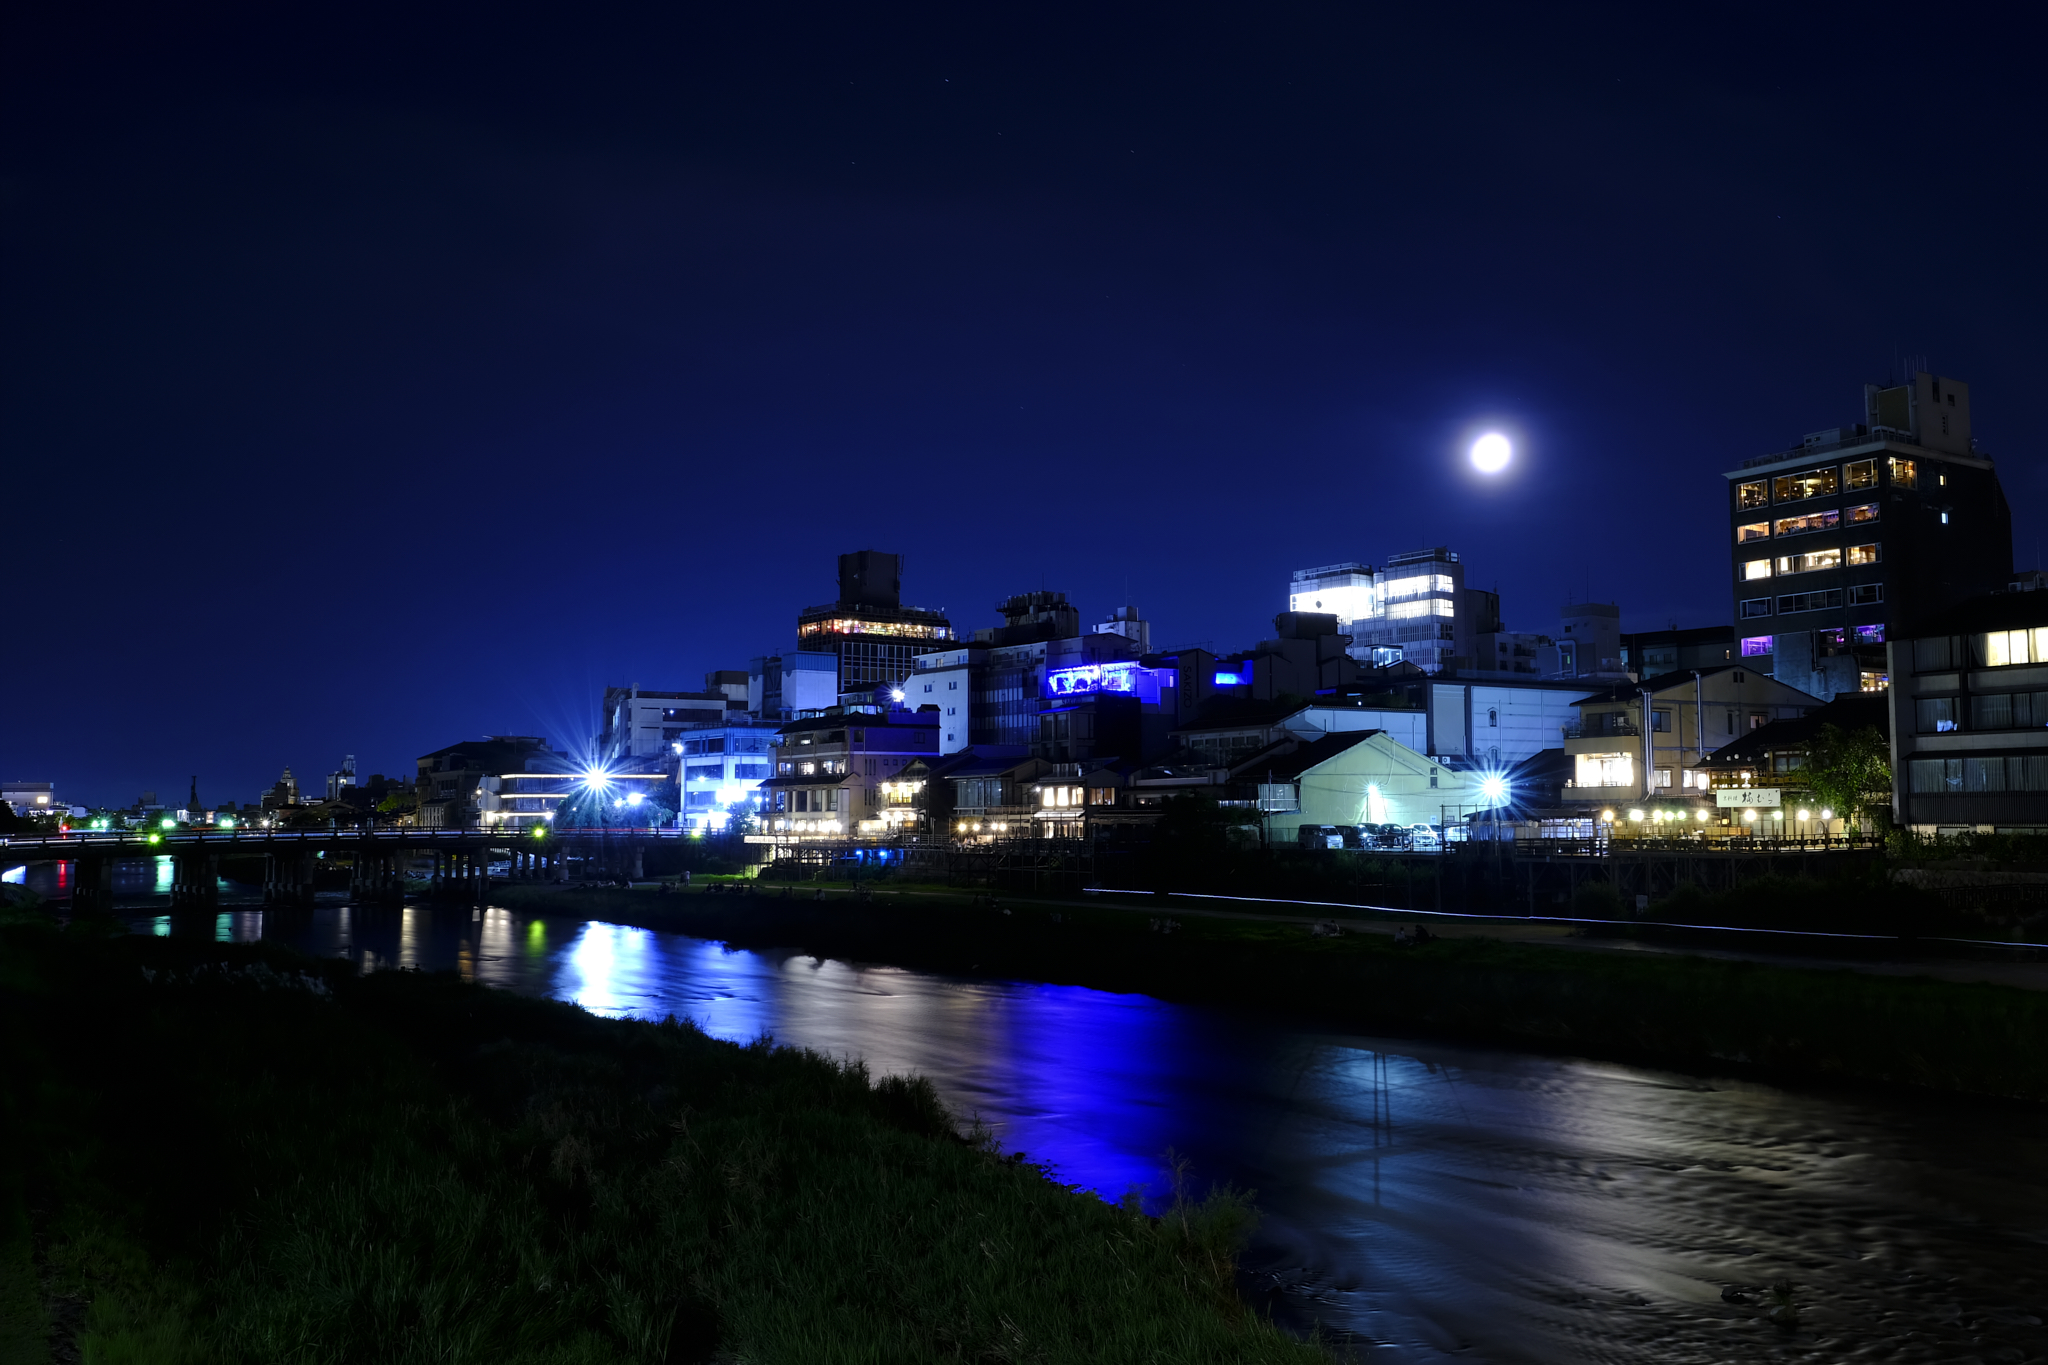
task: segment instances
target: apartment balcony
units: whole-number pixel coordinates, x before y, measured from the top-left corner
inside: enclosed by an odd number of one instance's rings
[[[1563,737],[1568,740],[1584,738],[1632,738],[1640,736],[1640,726],[1631,719],[1616,715],[1598,717],[1590,721],[1583,718],[1563,723]]]

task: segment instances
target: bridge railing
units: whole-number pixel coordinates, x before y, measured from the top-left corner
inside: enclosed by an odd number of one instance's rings
[[[688,831],[658,827],[548,828],[546,839],[536,839],[529,828],[477,829],[278,830],[73,832],[54,835],[0,837],[0,848],[14,855],[132,850],[145,856],[183,849],[247,846],[253,848],[309,844],[339,845],[360,844],[425,848],[438,844],[483,842],[493,846],[535,846],[558,841],[579,842],[609,839],[673,841],[689,837]]]

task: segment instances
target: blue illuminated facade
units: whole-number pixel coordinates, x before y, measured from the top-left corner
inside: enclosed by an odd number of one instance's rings
[[[1161,687],[1173,688],[1177,675],[1173,670],[1147,668],[1134,661],[1108,661],[1051,668],[1044,673],[1041,696],[1046,699],[1062,699],[1101,694],[1133,696],[1148,704],[1159,704]]]
[[[672,747],[678,767],[682,825],[691,830],[719,829],[732,817],[761,810],[760,783],[772,774],[772,738],[779,727],[771,722],[752,722],[687,728]]]

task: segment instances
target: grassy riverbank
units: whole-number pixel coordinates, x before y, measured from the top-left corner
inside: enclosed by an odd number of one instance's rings
[[[622,1023],[446,978],[396,972],[363,977],[262,947],[104,936],[18,923],[0,927],[0,1112],[8,1146],[0,1223],[0,1360],[187,1361],[1312,1361],[1322,1354],[1283,1337],[1237,1304],[1230,1256],[1246,1207],[1229,1196],[1179,1205],[1157,1220],[1063,1188],[957,1133],[926,1084],[880,1080],[805,1052],[716,1042],[687,1026]]]
[[[2048,1101],[2048,992],[1831,970],[1794,968],[1665,953],[1589,952],[1468,938],[1405,947],[1377,934],[1314,938],[1299,924],[1186,916],[1170,929],[1171,903],[1147,902],[1134,909],[1010,903],[1006,912],[961,897],[906,897],[879,890],[871,900],[785,898],[765,888],[752,896],[509,888],[502,899],[510,908],[617,920],[755,947],[780,947],[844,959],[1145,993],[1178,1001],[1269,1009],[1346,1028],[1557,1050],[1690,1069],[1744,1067],[1785,1077],[1852,1081]]]

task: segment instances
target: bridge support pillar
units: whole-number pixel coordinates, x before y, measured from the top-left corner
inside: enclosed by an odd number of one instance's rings
[[[218,905],[218,855],[211,851],[175,852],[172,894],[173,908],[210,908]]]
[[[300,906],[312,906],[315,902],[316,880],[319,861],[312,852],[300,850],[293,861],[295,866],[289,903]]]
[[[114,859],[106,857],[80,857],[74,864],[72,916],[107,914],[112,911]]]
[[[628,874],[630,880],[639,880],[644,878],[643,848],[637,841],[630,845]]]

